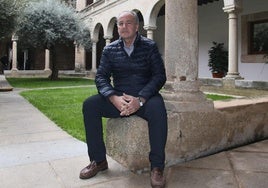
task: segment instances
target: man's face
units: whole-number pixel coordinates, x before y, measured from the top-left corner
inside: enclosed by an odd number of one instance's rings
[[[134,39],[138,30],[138,24],[137,24],[134,16],[129,13],[123,13],[119,16],[117,24],[118,26],[118,32],[121,37],[126,40],[128,39],[129,40]]]

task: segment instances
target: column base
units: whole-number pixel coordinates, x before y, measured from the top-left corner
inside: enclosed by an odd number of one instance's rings
[[[10,71],[10,76],[13,77],[19,77],[19,72],[17,68],[12,68]]]
[[[227,75],[222,79],[243,79],[245,78],[241,77],[239,73],[237,72],[233,73],[229,73],[228,71]]]
[[[201,84],[197,81],[182,81],[184,82],[179,82],[171,84],[169,83],[161,93],[163,97],[168,111],[183,112],[200,111],[204,112],[208,111],[212,111],[214,110],[214,106],[213,101],[207,99],[204,93],[199,90],[199,85]]]
[[[47,68],[49,69],[44,69],[44,72],[47,73],[52,73],[51,69]]]

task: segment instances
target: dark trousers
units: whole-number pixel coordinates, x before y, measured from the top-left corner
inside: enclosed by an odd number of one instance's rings
[[[111,118],[116,118],[121,117],[118,109],[108,100],[102,96],[98,94],[90,97],[85,100],[83,104],[83,110],[84,122],[86,133],[86,137],[88,149],[88,154],[91,161],[95,159],[96,163],[106,159],[106,150],[105,145],[103,140],[102,117]],[[136,115],[148,121],[149,135],[149,139],[151,150],[149,154],[149,159],[151,164],[151,168],[158,167],[162,169],[164,168],[165,158],[165,148],[167,136],[167,115],[163,99],[161,95],[157,94],[149,99],[135,114]]]

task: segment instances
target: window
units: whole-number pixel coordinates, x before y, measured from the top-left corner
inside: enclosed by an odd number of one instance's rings
[[[251,22],[247,25],[249,25],[249,54],[266,54],[268,51],[268,20],[263,20],[259,21]]]
[[[252,13],[254,14],[242,15],[241,18],[241,62],[244,63],[265,63],[266,61],[264,57],[265,53],[266,55],[268,51],[268,11],[264,11],[266,12]]]

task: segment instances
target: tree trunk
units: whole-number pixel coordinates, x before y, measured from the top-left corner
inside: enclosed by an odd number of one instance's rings
[[[53,46],[49,49],[50,51],[50,59],[52,74],[51,72],[50,79],[53,80],[57,80],[58,78],[58,69],[57,62],[55,61],[56,59],[55,46]]]

